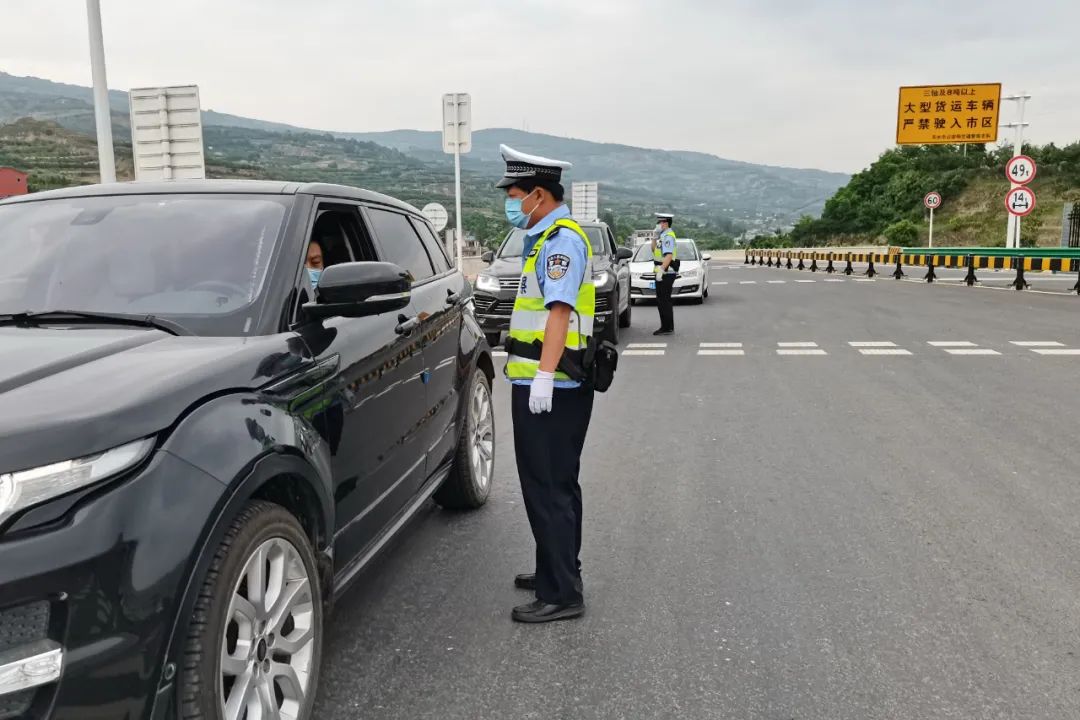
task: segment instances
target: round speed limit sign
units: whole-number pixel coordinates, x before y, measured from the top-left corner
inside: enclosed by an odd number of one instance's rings
[[[924,204],[926,208],[933,210],[939,208],[942,203],[942,196],[936,192],[929,192],[924,198]]]

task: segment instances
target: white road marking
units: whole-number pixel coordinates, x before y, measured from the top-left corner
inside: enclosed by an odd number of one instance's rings
[[[710,286],[713,285],[726,285],[730,284],[726,281],[722,281],[720,282],[710,282]]]
[[[752,281],[740,281],[739,285],[743,285],[756,284],[757,282],[758,281],[754,281],[750,280]]]
[[[667,343],[659,342],[657,343],[632,343],[627,345],[627,349],[638,349],[661,348],[667,348]]]
[[[766,282],[769,284],[786,284],[787,281],[783,280],[770,280]]]
[[[999,355],[1002,354],[995,350],[987,348],[946,348],[945,351],[950,354],[955,355]]]
[[[814,348],[818,347],[817,342],[778,342],[777,345],[780,348]]]
[[[823,281],[826,282],[837,283],[841,283],[846,282],[846,280],[841,278],[828,278]]]
[[[876,282],[876,279],[872,278],[858,278],[857,277],[856,282]]]
[[[1041,355],[1057,356],[1074,355],[1080,355],[1080,349],[1064,348],[1038,348],[1031,350],[1034,352]]]
[[[825,350],[819,349],[790,349],[780,348],[776,350],[777,354],[782,356],[805,355],[823,356],[827,354]]]
[[[665,350],[627,350],[622,353],[623,356],[661,356],[665,355]]]
[[[1064,347],[1064,344],[1056,341],[1010,341],[1010,344],[1025,348],[1052,347]]]
[[[814,280],[797,280],[794,282],[799,283],[815,283],[818,281]]]
[[[744,350],[740,349],[700,349],[696,354],[700,356],[744,356],[745,354]]]
[[[724,343],[703,342],[698,346],[704,348],[742,348],[744,343]]]
[[[896,348],[863,348],[865,349],[859,349],[860,354],[871,356],[909,356],[913,354],[906,349]]]
[[[976,344],[968,341],[929,341],[928,344],[934,347],[943,348],[973,348],[978,346]]]
[[[854,348],[887,348],[896,347],[895,343],[887,341],[868,341],[864,342],[849,342],[849,345]]]

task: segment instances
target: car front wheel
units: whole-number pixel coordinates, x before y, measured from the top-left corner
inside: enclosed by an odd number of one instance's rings
[[[181,694],[182,716],[185,720],[235,720],[282,717],[310,720],[317,686],[323,637],[322,593],[311,543],[296,518],[282,507],[258,500],[248,505],[233,522],[215,555],[197,601],[184,652]]]
[[[494,471],[495,437],[494,414],[491,391],[491,384],[487,375],[478,367],[474,372],[466,397],[464,430],[458,442],[458,450],[449,476],[434,495],[435,501],[444,508],[460,510],[479,508],[486,503],[491,487]]]

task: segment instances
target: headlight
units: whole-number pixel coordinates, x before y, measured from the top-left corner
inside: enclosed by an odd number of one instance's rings
[[[690,269],[680,273],[682,277],[687,278],[696,278],[698,275],[698,269]]]
[[[83,487],[88,486],[133,467],[144,459],[154,447],[154,438],[145,438],[92,456],[6,474],[0,474],[0,524],[20,511]]]
[[[605,288],[613,284],[615,279],[614,275],[607,271],[602,271],[594,275],[594,285],[598,288]]]
[[[498,292],[500,289],[500,284],[498,278],[490,274],[480,274],[477,279],[476,284],[476,289],[489,292]]]

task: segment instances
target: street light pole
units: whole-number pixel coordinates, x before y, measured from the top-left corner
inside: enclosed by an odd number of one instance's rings
[[[112,137],[111,115],[106,74],[100,4],[100,0],[87,0],[87,10],[95,111],[100,181],[104,183],[116,183],[115,161]]]

